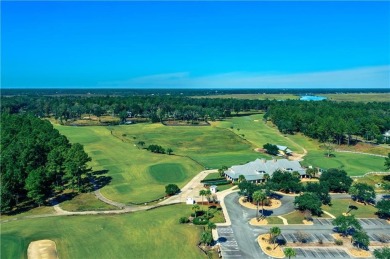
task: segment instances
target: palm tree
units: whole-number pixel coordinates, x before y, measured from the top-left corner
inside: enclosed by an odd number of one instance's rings
[[[276,246],[275,245],[276,237],[280,235],[281,233],[281,231],[279,227],[272,227],[270,230],[270,240],[273,242],[274,246],[274,250]]]
[[[200,189],[199,194],[202,198],[202,206],[203,204],[203,199],[205,195],[206,197],[206,190],[201,190]]]
[[[246,180],[244,175],[239,175],[238,181],[241,182]]]
[[[267,182],[269,180],[270,176],[269,174],[265,173],[263,177],[263,179]]]
[[[299,172],[295,171],[293,171],[292,174],[294,177],[299,178],[300,178],[300,176]]]
[[[296,251],[292,248],[287,247],[284,251],[285,256],[288,256],[289,259],[292,257],[295,257],[296,255]]]
[[[201,207],[197,204],[195,204],[192,206],[192,210],[196,211],[195,212],[195,219],[197,215],[197,212],[200,208]]]
[[[266,194],[261,191],[255,191],[252,196],[253,200],[257,203],[256,218],[256,219],[260,218],[258,217],[259,207],[258,209],[259,205],[260,200],[262,203],[262,208],[263,206],[263,202],[265,198],[266,200]],[[262,215],[264,215],[264,209],[262,209]]]
[[[209,201],[211,194],[211,193],[210,189],[206,189],[208,190],[205,190],[205,196],[206,196],[208,201]],[[207,212],[207,216],[208,218],[208,213],[209,209],[207,209],[206,214]]]
[[[207,228],[210,230],[215,229],[216,228],[216,224],[212,222],[208,222]]]

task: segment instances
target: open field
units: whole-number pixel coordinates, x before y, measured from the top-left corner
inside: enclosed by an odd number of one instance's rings
[[[355,93],[350,93],[346,94],[321,94],[321,96],[326,96],[329,100],[341,102],[341,101],[362,102],[390,102],[390,93],[361,93],[363,94]]]
[[[37,215],[48,214],[54,214],[55,212],[55,211],[52,206],[41,206],[39,207],[34,207],[30,209],[27,208],[27,210],[22,212],[7,214],[9,215],[3,214],[1,216],[1,220],[8,220],[16,218],[21,218],[21,217]],[[26,209],[25,206],[24,209]]]
[[[340,102],[344,101],[357,102],[389,102],[390,98],[390,93],[358,93],[336,94],[323,94],[317,93],[316,95],[327,97],[331,101],[335,101]],[[230,98],[237,99],[263,100],[280,100],[295,99],[299,99],[300,96],[292,94],[267,94],[259,93],[257,94],[233,94],[219,95],[197,96],[192,97],[195,98],[221,98],[226,99]]]
[[[32,241],[43,239],[49,239],[56,242],[59,258],[178,258],[206,258],[196,246],[200,234],[201,228],[189,225],[179,225],[178,220],[181,215],[186,215],[191,211],[190,206],[180,205],[164,207],[149,211],[119,215],[63,217],[53,217],[18,221],[2,224],[1,241],[1,252],[2,258],[26,258],[28,245]]]
[[[322,205],[322,209],[332,214],[337,217],[338,216],[343,215],[341,214],[347,212],[349,206],[356,206],[358,210],[353,210],[349,213],[353,215],[354,215],[358,218],[376,218],[375,212],[377,212],[377,209],[371,205],[366,205],[359,203],[356,202],[351,199],[333,199],[331,203],[332,203],[332,206],[326,205]]]

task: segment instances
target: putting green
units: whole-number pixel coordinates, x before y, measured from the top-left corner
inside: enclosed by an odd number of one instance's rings
[[[164,164],[159,164],[153,165],[149,167],[149,172],[152,177],[158,182],[163,183],[175,183],[184,181],[186,179],[186,175],[185,170],[181,164],[173,163],[166,163]]]

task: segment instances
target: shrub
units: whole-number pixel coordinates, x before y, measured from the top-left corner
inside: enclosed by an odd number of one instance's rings
[[[335,242],[335,244],[339,246],[343,245],[343,241],[339,239],[336,239]]]
[[[184,224],[189,222],[189,219],[186,217],[182,217],[179,219],[179,223],[182,224]]]
[[[266,250],[271,250],[272,249],[269,245],[268,247],[267,245]]]
[[[198,218],[194,218],[193,223],[193,224],[198,225],[206,225],[209,221],[209,220],[203,217],[196,217]]]
[[[180,190],[180,188],[175,184],[169,184],[165,186],[165,191],[167,195],[173,195],[179,192]]]

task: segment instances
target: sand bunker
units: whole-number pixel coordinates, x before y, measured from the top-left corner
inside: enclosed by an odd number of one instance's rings
[[[37,240],[39,241],[34,241],[30,243],[27,251],[28,259],[58,259],[57,251],[55,242],[51,240]]]

